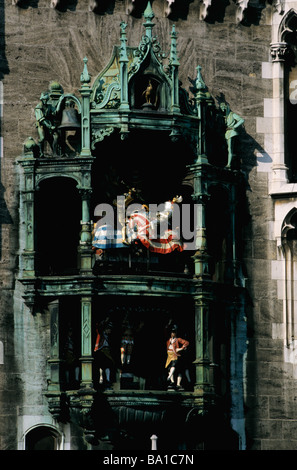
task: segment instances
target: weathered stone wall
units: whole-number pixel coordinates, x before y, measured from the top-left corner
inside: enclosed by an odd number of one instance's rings
[[[99,14],[89,11],[88,1],[78,1],[73,9],[62,12],[50,7],[50,0],[29,1],[32,6],[20,8],[8,0],[0,2],[0,16],[3,12],[0,34],[1,57],[0,70],[3,77],[4,101],[2,131],[4,142],[4,154],[0,161],[1,182],[0,197],[0,296],[0,339],[4,346],[4,364],[0,364],[0,449],[16,449],[26,427],[31,426],[42,416],[44,422],[51,423],[42,393],[46,385],[46,359],[49,353],[49,320],[46,313],[33,316],[22,303],[20,286],[16,283],[19,243],[18,232],[18,172],[14,162],[21,152],[23,143],[28,136],[36,137],[34,110],[42,91],[47,90],[50,80],[58,80],[66,92],[78,94],[84,56],[88,58],[89,73],[94,78],[108,62],[114,45],[119,43],[120,21],[128,22],[127,35],[129,45],[137,46],[143,33],[143,21],[140,16],[127,15],[124,0],[112,1],[105,13]],[[254,449],[274,449],[297,448],[293,439],[296,420],[293,366],[283,362],[283,341],[272,339],[272,322],[281,322],[282,305],[277,299],[276,282],[270,280],[271,259],[276,259],[276,245],[271,236],[271,224],[273,220],[273,203],[268,194],[268,171],[257,172],[256,153],[263,152],[263,134],[257,134],[256,118],[263,116],[263,99],[271,97],[271,82],[262,77],[262,63],[269,61],[269,45],[271,41],[271,22],[272,8],[268,2],[258,19],[253,14],[247,24],[236,23],[237,8],[235,2],[222,2],[223,7],[213,13],[209,21],[199,20],[201,2],[194,0],[168,18],[164,14],[165,0],[155,0],[152,5],[155,13],[154,33],[165,51],[169,51],[171,24],[177,25],[180,77],[184,88],[189,89],[196,74],[196,66],[201,64],[203,77],[213,98],[223,92],[233,111],[245,118],[245,130],[240,139],[243,167],[247,177],[247,194],[251,218],[246,223],[244,236],[247,285],[250,301],[247,314],[249,342],[247,355],[245,384],[247,413],[247,447]]]

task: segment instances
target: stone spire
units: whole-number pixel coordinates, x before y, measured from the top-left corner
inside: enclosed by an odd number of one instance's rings
[[[146,32],[146,36],[150,38],[151,40],[152,36],[152,30],[154,26],[154,24],[152,21],[155,16],[152,9],[150,1],[148,1],[148,3],[143,15],[145,19],[145,23],[143,25],[145,26]]]

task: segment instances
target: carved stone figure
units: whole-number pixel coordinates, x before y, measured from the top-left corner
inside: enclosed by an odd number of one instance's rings
[[[244,119],[235,113],[231,111],[229,105],[225,102],[220,102],[220,108],[224,115],[225,119],[226,129],[225,134],[225,138],[227,143],[228,151],[228,161],[226,166],[228,169],[231,165],[234,155],[234,139],[238,134],[238,128],[244,123]]]
[[[38,132],[39,138],[38,143],[40,150],[40,157],[44,156],[44,147],[45,141],[48,141],[52,149],[54,157],[57,155],[58,133],[57,129],[54,122],[54,118],[56,114],[56,108],[49,103],[49,94],[45,92],[41,94],[39,103],[35,109],[36,125]]]

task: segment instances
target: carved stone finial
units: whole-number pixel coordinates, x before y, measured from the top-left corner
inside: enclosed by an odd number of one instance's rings
[[[87,65],[88,60],[86,57],[83,59],[84,65],[83,71],[80,78],[81,83],[89,83],[91,79],[91,78],[88,72]]]
[[[99,0],[90,0],[89,5],[89,11],[95,12],[96,10],[99,6]]]
[[[273,5],[275,9],[280,15],[284,13],[284,0],[271,0],[273,1]]]
[[[143,14],[145,19],[147,19],[152,20],[154,17],[155,16],[153,11],[152,8],[151,3],[152,2],[148,1],[147,6],[144,12],[144,14]]]
[[[243,21],[244,15],[245,10],[248,8],[249,0],[237,0],[236,3],[237,7],[236,16],[236,22],[237,24]]]
[[[200,20],[205,20],[208,14],[208,11],[212,3],[212,0],[200,0]]]
[[[126,0],[126,14],[128,15],[132,13],[134,9],[136,0]]]
[[[154,27],[154,23],[152,21],[155,16],[151,6],[151,4],[149,0],[148,3],[143,15],[145,19],[145,23],[144,24],[146,31],[146,36],[150,38],[152,38],[152,28]]]
[[[206,86],[204,80],[203,80],[201,72],[202,68],[199,64],[196,68],[197,72],[197,77],[195,83],[197,92],[198,91],[205,91],[207,87]]]
[[[176,1],[174,0],[166,0],[168,4],[169,5],[165,6],[165,16],[167,17],[171,14],[172,10],[172,4]]]
[[[61,2],[61,0],[51,0],[50,5],[51,8],[55,8],[59,7],[59,6]]]
[[[39,147],[38,146],[34,139],[32,137],[28,137],[25,141],[23,150],[25,155],[27,155],[29,154],[34,156],[37,155]]]

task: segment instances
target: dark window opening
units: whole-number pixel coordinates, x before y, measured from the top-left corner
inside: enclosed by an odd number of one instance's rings
[[[282,40],[287,43],[288,46],[284,74],[284,115],[285,137],[285,163],[288,169],[287,173],[289,182],[292,183],[297,181],[297,157],[295,139],[295,124],[297,116],[297,69],[296,65],[297,49],[297,17],[295,12],[291,12],[287,17],[286,24],[282,26]]]
[[[105,236],[106,225],[113,225],[112,229],[114,234],[113,242],[93,246],[97,256],[93,273],[98,274],[109,272],[153,272],[157,271],[183,273],[191,272],[193,265],[190,250],[175,248],[172,252],[164,254],[153,250],[137,240],[132,244],[115,243],[115,239],[123,240],[124,223],[120,218],[117,201],[132,189],[132,202],[126,207],[129,211],[147,206],[150,210],[167,202],[178,196],[182,196],[182,203],[175,206],[175,212],[176,218],[168,219],[168,228],[177,234],[177,243],[186,243],[190,240],[184,238],[190,231],[193,235],[192,219],[193,215],[192,187],[187,179],[187,166],[192,158],[192,152],[189,146],[184,142],[172,142],[168,133],[163,133],[134,130],[126,141],[121,141],[118,135],[111,136],[98,145],[96,160],[93,165],[92,174],[93,200],[93,221],[99,228],[99,238]],[[156,223],[156,240],[164,239],[160,226]],[[130,234],[133,239],[135,227],[130,228]],[[102,158],[102,155],[111,155],[113,158]],[[188,218],[185,206],[190,209]],[[152,232],[148,235],[153,239]],[[112,214],[107,218],[107,213]]]
[[[35,217],[36,266],[38,274],[47,275],[75,274],[78,269],[78,253],[81,213],[81,200],[74,179],[59,177],[61,178],[50,178],[44,181],[40,185],[40,189],[36,192]]]
[[[58,433],[51,429],[45,426],[40,426],[28,432],[25,439],[25,450],[58,450],[59,438]]]
[[[290,183],[297,181],[297,154],[295,134],[296,134],[295,125],[297,118],[297,67],[291,67],[287,66],[285,73],[285,143],[285,163],[288,169],[288,179]]]
[[[81,373],[81,366],[80,362],[81,352],[81,309],[80,298],[75,297],[63,297],[60,301],[59,338],[60,352],[61,362],[60,381],[62,389],[71,390],[78,389],[80,385]]]

